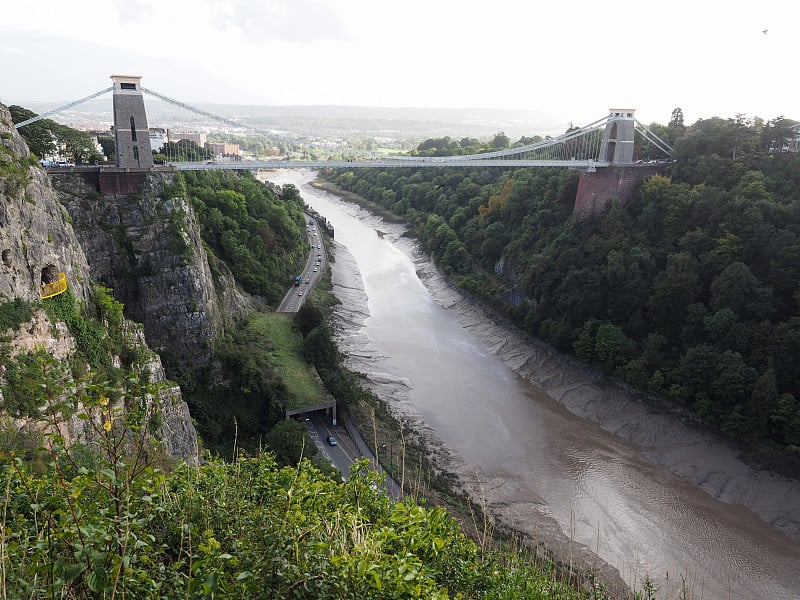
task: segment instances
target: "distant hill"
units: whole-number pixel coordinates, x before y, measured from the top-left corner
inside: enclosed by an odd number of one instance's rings
[[[300,136],[333,137],[351,135],[419,140],[448,136],[455,138],[468,137],[489,138],[502,131],[513,140],[523,136],[556,135],[564,132],[571,125],[541,111],[529,110],[473,108],[448,109],[413,107],[315,106],[289,106],[196,104],[197,108],[254,126]],[[149,126],[169,128],[215,126],[215,121],[145,95]],[[75,127],[85,129],[107,127],[113,122],[111,97],[101,97],[54,116],[53,120]],[[22,105],[40,114],[56,108],[64,103],[30,101]]]

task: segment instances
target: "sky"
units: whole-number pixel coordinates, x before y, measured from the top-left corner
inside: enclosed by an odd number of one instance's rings
[[[642,123],[668,123],[674,108],[681,108],[686,124],[715,116],[732,119],[737,113],[769,119],[780,116],[800,120],[800,81],[797,71],[800,0],[674,0],[657,2],[649,0],[482,0],[35,0],[0,0],[0,100],[4,105],[77,100],[110,86],[112,74],[141,75],[143,86],[189,104],[340,105],[397,107],[534,109],[580,126],[605,116],[610,108],[633,108]]]

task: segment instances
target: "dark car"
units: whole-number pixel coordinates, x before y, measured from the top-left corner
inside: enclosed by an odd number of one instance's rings
[[[327,439],[327,443],[331,446],[336,446],[338,445],[336,440],[334,436],[330,435],[325,439]]]

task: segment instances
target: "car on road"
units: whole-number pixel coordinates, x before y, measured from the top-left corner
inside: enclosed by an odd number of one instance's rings
[[[307,278],[305,282],[306,284],[310,284],[311,282],[310,278]]]
[[[334,436],[330,435],[326,438],[328,444],[331,446],[336,446],[338,445],[336,440]]]
[[[301,296],[305,295],[304,294],[304,293],[305,292],[301,291],[296,295]]]
[[[318,272],[318,270],[319,269],[315,268],[313,270],[314,273]]]

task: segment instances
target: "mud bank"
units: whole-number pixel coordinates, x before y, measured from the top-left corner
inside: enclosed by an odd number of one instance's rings
[[[648,401],[615,382],[519,331],[491,320],[490,312],[452,288],[428,258],[420,255],[412,243],[406,242],[406,251],[414,253],[418,274],[439,304],[456,315],[461,324],[486,343],[493,353],[526,381],[544,391],[574,414],[597,423],[605,430],[637,445],[645,457],[727,504],[743,506],[753,511],[772,527],[781,532],[794,542],[800,542],[800,481],[756,469],[739,459],[740,452],[732,443],[701,429],[688,412],[656,400]]]
[[[637,445],[644,456],[727,504],[743,506],[753,511],[772,527],[796,543],[800,543],[800,481],[786,478],[769,471],[760,471],[742,461],[739,450],[729,442],[697,427],[688,411],[657,402],[644,402],[640,395],[632,393],[617,383],[515,329],[497,322],[489,311],[451,286],[429,258],[420,252],[415,241],[404,236],[405,227],[386,222],[363,210],[362,218],[373,220],[383,235],[412,259],[418,276],[438,304],[456,316],[459,323],[487,345],[490,351],[527,382],[542,390],[577,416],[590,420],[609,432]],[[362,299],[363,317],[368,316],[367,299]],[[341,319],[349,319],[342,310]],[[351,270],[354,264],[346,263]]]

